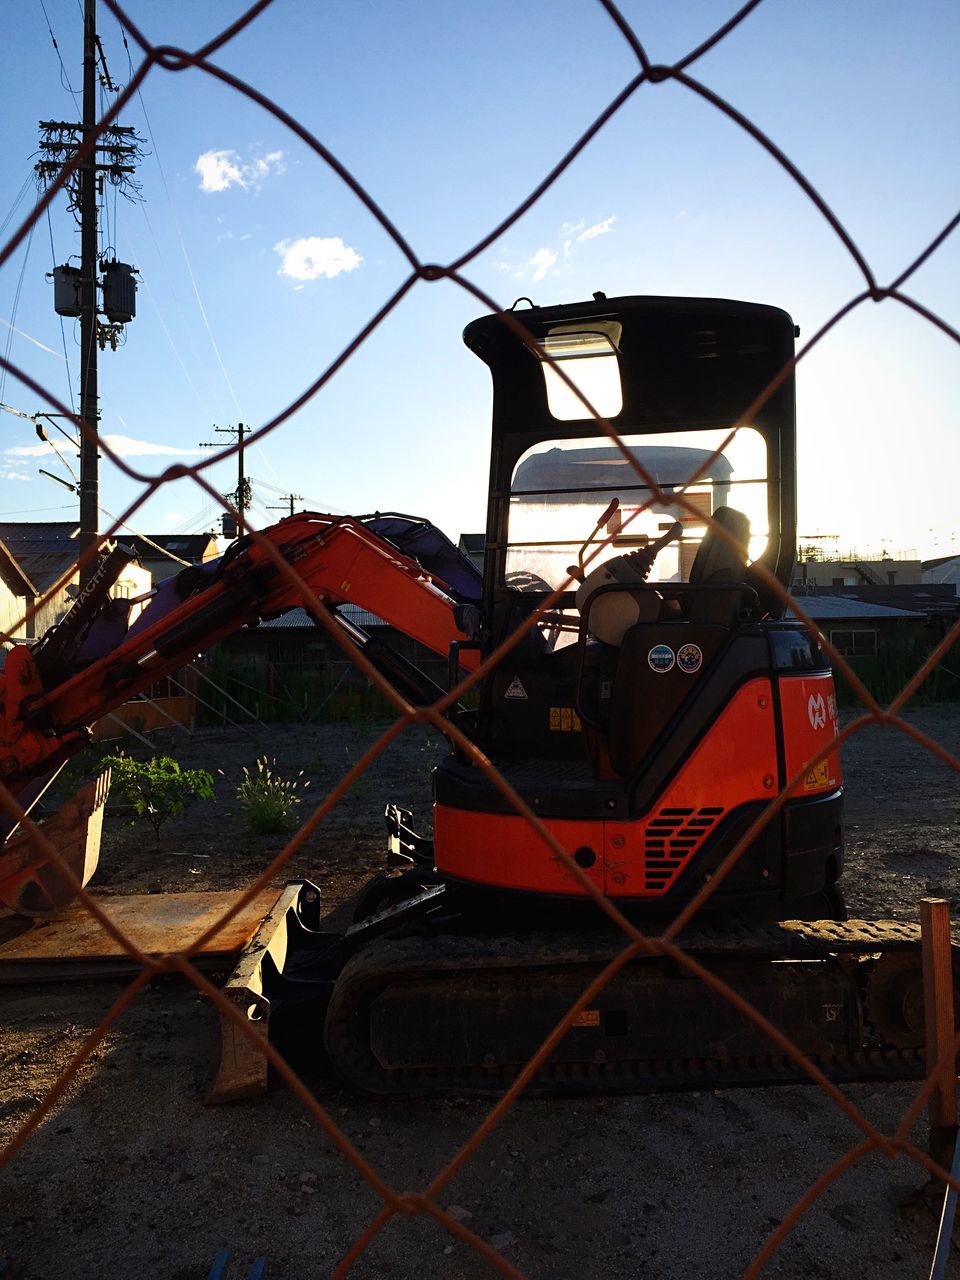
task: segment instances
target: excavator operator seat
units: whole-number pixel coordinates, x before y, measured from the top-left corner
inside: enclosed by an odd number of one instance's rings
[[[713,513],[713,520],[736,544],[736,548],[712,526],[708,528],[691,566],[690,583],[710,588],[733,586],[744,582],[750,537],[750,521],[745,514],[729,506],[720,506]],[[692,592],[687,613],[691,621],[713,623],[729,627],[734,624],[742,606],[742,594],[736,591],[710,590]]]

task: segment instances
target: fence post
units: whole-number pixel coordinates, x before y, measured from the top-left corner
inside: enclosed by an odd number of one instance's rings
[[[931,1071],[941,1055],[955,1039],[954,1004],[949,902],[943,899],[923,898],[920,904],[927,1070]],[[930,1154],[943,1168],[950,1168],[957,1134],[957,1076],[955,1059],[949,1057],[940,1073],[929,1101]]]

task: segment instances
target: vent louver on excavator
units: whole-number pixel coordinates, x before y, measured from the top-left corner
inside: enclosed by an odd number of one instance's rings
[[[702,843],[707,834],[725,811],[719,807],[663,808],[647,824],[644,841],[644,886],[649,891],[663,891]]]

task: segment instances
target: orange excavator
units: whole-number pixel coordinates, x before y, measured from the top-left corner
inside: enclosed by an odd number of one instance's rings
[[[392,514],[353,518],[301,513],[234,545],[219,562],[187,569],[160,585],[134,624],[108,591],[127,553],[111,549],[66,617],[36,644],[9,652],[0,693],[0,778],[26,810],[60,764],[87,742],[87,725],[232,632],[299,605],[328,610],[353,645],[414,704],[429,705],[447,691],[338,611],[356,604],[448,660],[450,688],[511,639],[511,645],[480,677],[478,706],[450,705],[447,715],[508,782],[594,887],[651,928],[695,897],[782,789],[793,786],[787,802],[753,838],[680,941],[839,1079],[878,1078],[923,1072],[915,930],[845,921],[838,885],[843,859],[836,698],[831,670],[813,635],[786,613],[771,580],[788,587],[795,553],[794,323],[783,310],[739,301],[596,295],[587,302],[487,316],[468,325],[463,340],[491,369],[494,396],[489,498],[482,573],[427,522]],[[359,895],[354,925],[339,933],[324,922],[317,886],[296,886],[273,931],[240,965],[231,992],[275,1033],[322,1037],[326,1055],[349,1082],[376,1093],[501,1090],[623,943],[577,879],[469,752],[453,749],[434,774],[433,838],[418,834],[406,809],[387,806],[389,869]],[[797,1078],[797,1070],[754,1024],[663,957],[642,957],[623,967],[560,1041],[533,1082],[553,1092]],[[41,855],[0,877],[0,895],[13,904],[50,873]],[[593,412],[614,424],[622,445],[612,444]]]

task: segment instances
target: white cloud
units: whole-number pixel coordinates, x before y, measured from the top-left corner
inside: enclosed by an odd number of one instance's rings
[[[313,280],[320,276],[330,279],[344,272],[354,271],[364,260],[353,248],[346,245],[341,237],[311,237],[280,241],[273,247],[283,260],[277,273],[298,281]]]
[[[49,445],[43,444],[37,444],[26,446],[16,446],[5,449],[4,452],[5,456],[12,458],[45,457],[50,457],[54,456]]]
[[[263,157],[255,159],[249,167],[253,174],[262,180],[266,178],[272,169],[283,173],[283,154],[282,149],[268,153]]]
[[[579,242],[584,242],[602,235],[606,234],[612,230],[613,226],[617,219],[615,214],[601,222],[593,225],[583,231],[576,237]]]
[[[203,451],[193,448],[181,448],[138,439],[123,434],[104,434],[101,438],[119,457],[134,457],[154,455],[181,457],[189,455],[198,455]],[[7,458],[29,458],[52,457],[52,451],[49,445],[39,443],[34,445],[13,446],[3,451]]]
[[[565,261],[576,258],[579,245],[611,232],[617,220],[616,214],[587,227],[583,218],[575,222],[566,221],[561,224],[555,243],[557,248],[544,244],[531,257],[517,260],[505,244],[498,247],[498,256],[492,264],[496,270],[515,279],[524,279],[528,274],[534,283],[542,282],[549,273],[560,274],[554,270],[561,256]]]
[[[28,481],[32,478],[27,474],[8,468],[0,463],[0,480],[15,481]]]
[[[120,457],[133,457],[158,455],[178,457],[200,455],[203,451],[197,448],[181,448],[138,439],[120,434],[106,434],[101,437],[108,446]]]
[[[283,172],[283,152],[278,150],[246,162],[241,161],[236,151],[229,149],[209,151],[200,155],[194,164],[194,170],[201,178],[201,190],[211,193],[223,191],[235,185],[245,188],[258,188],[271,172]]]
[[[538,282],[544,279],[548,272],[556,263],[558,256],[555,251],[546,246],[540,248],[530,259],[530,265],[534,268],[533,281]]]

